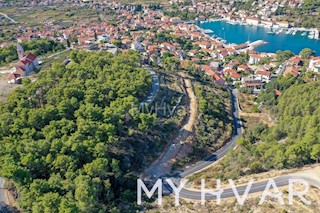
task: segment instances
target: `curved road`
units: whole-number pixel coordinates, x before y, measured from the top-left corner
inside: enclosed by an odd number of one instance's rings
[[[236,139],[240,136],[242,135],[242,130],[239,117],[239,110],[238,106],[237,95],[238,91],[234,89],[232,89],[232,96],[231,94],[232,106],[233,120],[234,130],[233,135],[229,142],[228,142],[221,148],[206,158],[196,163],[190,167],[175,174],[174,175],[166,174],[161,175],[160,178],[168,178],[173,179],[175,183],[179,183],[179,180],[178,182],[176,181],[186,177],[187,176],[197,172],[213,164],[218,160],[222,158],[226,155],[229,150],[234,148],[236,144]],[[159,176],[155,173],[154,176],[150,175],[148,176],[152,176],[151,180],[156,180]]]
[[[302,176],[297,174],[297,175],[292,174],[294,175],[285,175],[274,178],[273,179],[277,187],[280,187],[285,186],[289,184],[289,179],[302,179],[306,181],[310,184],[319,188],[320,188],[320,182],[311,177]],[[193,191],[185,189],[182,189],[180,193],[180,197],[195,200],[201,200],[201,192],[199,191]],[[262,180],[264,181],[253,182],[253,183],[248,192],[248,194],[259,192],[261,192],[265,190],[269,180]],[[232,188],[224,188],[220,196],[222,198],[226,198],[235,197],[235,193],[234,193]],[[245,184],[240,186],[235,187],[239,195],[242,196],[245,192],[248,186],[249,185]],[[216,200],[217,196],[206,192],[205,196],[205,200]],[[216,193],[216,189],[205,188],[207,189],[205,190],[211,190]],[[168,186],[165,182],[165,186],[168,190],[169,188],[169,184]],[[177,180],[173,181],[177,186]],[[170,187],[170,193],[172,193],[172,189]]]
[[[178,173],[178,177],[183,178],[187,176],[197,172],[211,165],[217,161],[225,156],[229,150],[234,148],[235,147],[237,138],[242,135],[242,130],[239,115],[237,96],[238,91],[236,90],[232,90],[232,97],[231,95],[232,103],[232,108],[234,128],[234,132],[232,137],[229,142],[228,142],[221,148],[203,160],[200,161],[195,164],[187,169],[186,169],[179,174]],[[175,177],[177,176],[176,174]]]
[[[224,157],[230,149],[232,149],[235,147],[237,138],[242,135],[242,131],[241,124],[239,116],[239,112],[237,96],[238,91],[233,89],[232,92],[232,109],[234,120],[234,134],[230,141],[226,143],[223,147],[208,157],[203,160],[198,162],[191,167],[173,175],[164,175],[161,177],[165,179],[170,178],[176,187],[180,185],[180,181],[184,178],[201,170],[213,164],[218,160]],[[320,167],[319,167],[311,172],[318,174],[316,176],[304,175],[300,173],[285,175],[273,178],[274,181],[277,187],[285,186],[289,184],[289,179],[296,178],[300,178],[317,187],[320,189],[320,183],[318,180],[320,177]],[[201,200],[201,191],[194,191],[183,188],[180,192],[180,197],[195,200]],[[248,193],[252,193],[264,191],[266,187],[269,180],[261,180],[253,183]],[[235,197],[235,195],[232,188],[225,188],[221,194],[221,198]],[[239,195],[241,196],[245,193],[247,186],[246,184],[236,187]],[[216,200],[216,196],[209,193],[205,194],[205,200]],[[165,182],[163,182],[167,192],[172,193],[173,191],[169,185]],[[210,189],[214,191],[214,189]]]

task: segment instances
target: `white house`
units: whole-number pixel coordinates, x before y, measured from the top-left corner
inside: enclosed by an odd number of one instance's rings
[[[285,28],[289,28],[290,26],[289,22],[287,21],[279,21],[276,23],[280,26],[278,27]]]
[[[311,59],[309,63],[308,70],[314,72],[319,72],[320,70],[320,57],[311,57]]]
[[[261,20],[261,23],[265,25],[265,26],[270,28],[274,25],[274,21],[270,20]]]
[[[262,82],[269,83],[269,82],[271,78],[272,73],[267,71],[261,70],[257,70],[255,73],[255,74],[258,80],[259,78]]]
[[[104,41],[108,42],[110,38],[108,35],[104,34],[98,36],[98,41]]]
[[[256,64],[260,61],[262,57],[258,54],[251,54],[249,59],[249,63],[252,64]]]
[[[247,24],[252,25],[258,25],[260,22],[261,21],[257,18],[247,18],[246,21]]]
[[[31,53],[29,53],[26,55],[18,62],[17,63],[15,67],[16,67],[16,73],[21,71],[22,69],[25,73],[24,74],[18,73],[22,76],[28,76],[39,64],[37,56]]]
[[[131,49],[139,51],[143,49],[143,48],[140,42],[136,41],[134,41],[131,45]]]
[[[170,20],[172,24],[176,24],[181,23],[181,19],[178,17],[172,17]]]

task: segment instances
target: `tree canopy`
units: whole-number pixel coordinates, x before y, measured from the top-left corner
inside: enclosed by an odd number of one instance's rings
[[[19,193],[19,206],[26,212],[105,212],[122,204],[134,203],[135,197],[133,193],[136,180],[134,172],[142,167],[145,156],[143,149],[143,132],[149,127],[156,125],[157,119],[154,115],[134,112],[138,107],[138,103],[146,97],[152,82],[149,71],[139,68],[140,57],[138,53],[134,52],[113,56],[108,53],[90,53],[82,51],[78,52],[73,51],[71,55],[72,61],[69,65],[54,64],[51,69],[37,74],[37,82],[28,82],[11,94],[4,105],[0,109],[0,176],[10,179]],[[134,136],[127,138],[129,129],[135,132],[141,132],[140,140],[136,140]],[[151,147],[147,152],[152,153]]]
[[[263,124],[257,124],[251,129],[245,132],[244,136],[237,141],[240,146],[239,151],[231,152],[227,157],[223,164],[223,169],[216,175],[226,178],[235,178],[246,173],[255,173],[269,170],[273,168],[278,169],[303,166],[303,165],[319,161],[320,157],[320,148],[319,144],[320,136],[320,107],[319,105],[320,97],[317,92],[320,90],[320,82],[312,82],[305,84],[295,84],[289,87],[280,97],[276,106],[277,110],[277,123],[273,126],[269,128]],[[237,165],[234,164],[235,161],[237,161]]]

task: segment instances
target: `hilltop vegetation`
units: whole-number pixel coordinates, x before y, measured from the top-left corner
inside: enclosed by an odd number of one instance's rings
[[[216,150],[226,141],[231,137],[232,133],[232,117],[230,113],[231,109],[230,92],[225,88],[218,86],[213,83],[209,82],[208,85],[196,85],[195,89],[196,95],[199,101],[199,109],[198,122],[196,130],[196,135],[197,147],[200,153],[202,153],[202,157],[205,157]]]
[[[138,53],[131,52],[114,56],[104,53],[90,53],[82,52],[71,52],[72,63],[67,66],[55,64],[50,69],[38,74],[36,82],[32,83],[25,81],[23,87],[16,90],[8,97],[7,101],[0,109],[0,176],[10,179],[19,195],[18,202],[20,207],[26,212],[105,212],[109,210],[134,211],[136,180],[135,171],[139,171],[147,162],[148,157],[153,156],[160,142],[164,140],[165,134],[158,134],[157,130],[166,132],[163,126],[159,125],[156,117],[152,114],[137,113],[138,103],[146,97],[151,85],[151,78],[148,70],[139,68],[140,57]]]
[[[289,87],[280,98],[276,101],[277,117],[277,124],[270,128],[263,124],[258,124],[251,129],[245,132],[244,137],[238,139],[239,149],[235,151],[231,151],[223,162],[222,170],[218,172],[217,176],[221,178],[236,178],[242,175],[266,171],[270,169],[278,169],[296,167],[302,166],[306,164],[317,162],[320,158],[320,146],[319,144],[320,136],[319,132],[320,128],[320,107],[319,105],[320,97],[317,92],[320,90],[320,82],[312,82],[305,84],[295,84]]]

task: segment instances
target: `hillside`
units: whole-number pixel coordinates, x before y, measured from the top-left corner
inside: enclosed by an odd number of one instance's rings
[[[276,124],[269,128],[264,124],[256,122],[252,127],[246,130],[242,138],[238,139],[238,148],[228,153],[225,159],[221,161],[220,169],[214,173],[213,177],[225,180],[229,178],[236,179],[244,175],[259,173],[272,169],[295,168],[314,163],[318,161],[320,157],[320,143],[319,145],[320,136],[319,132],[320,128],[320,107],[319,105],[320,97],[317,92],[320,90],[320,82],[312,82],[305,84],[295,84],[289,87],[280,98],[277,107]],[[207,174],[211,176],[210,171],[195,176],[205,176]]]
[[[146,97],[151,84],[151,78],[148,70],[139,68],[140,56],[134,52],[114,56],[104,53],[89,53],[81,51],[71,53],[72,63],[67,66],[55,64],[50,69],[38,74],[36,82],[23,81],[23,86],[12,93],[0,109],[0,176],[10,179],[12,184],[10,189],[19,195],[18,199],[19,207],[26,212],[93,212],[125,208],[130,212],[135,199],[135,174],[158,149],[160,144],[167,136],[151,129],[163,130],[164,126],[158,123],[157,119],[153,114],[137,113],[138,103]]]

